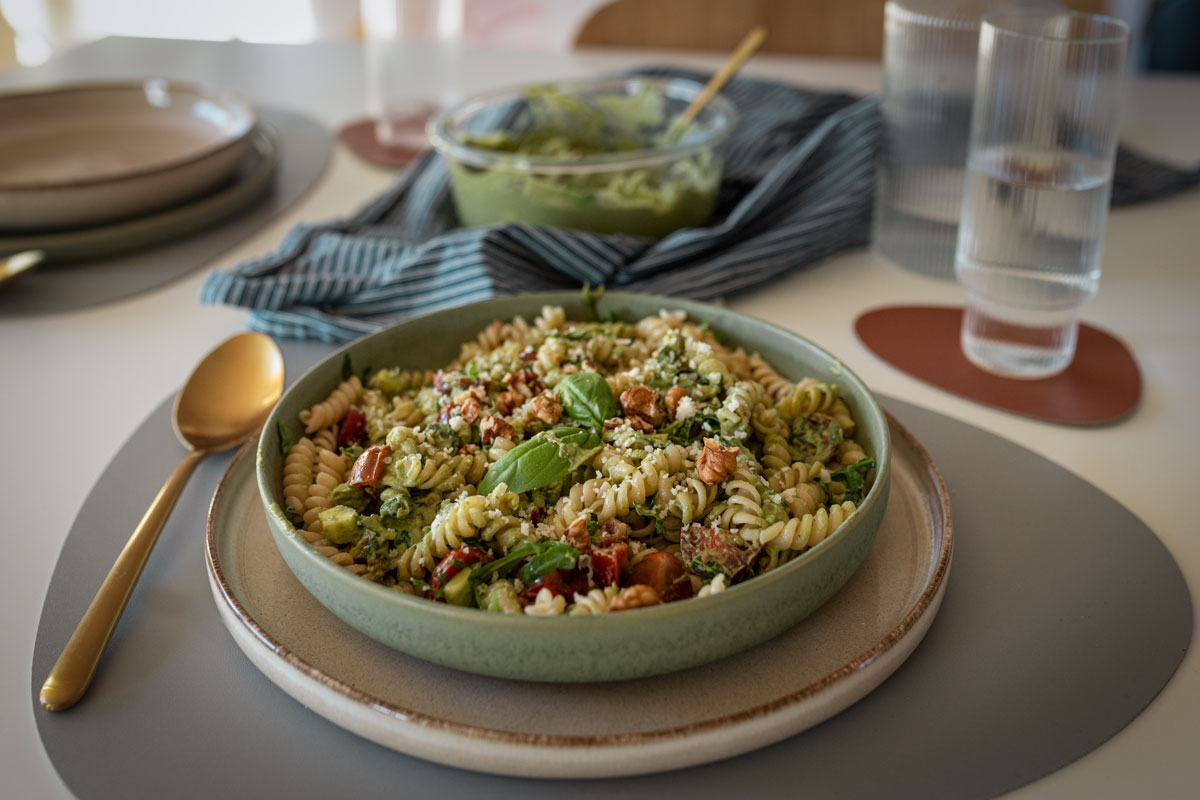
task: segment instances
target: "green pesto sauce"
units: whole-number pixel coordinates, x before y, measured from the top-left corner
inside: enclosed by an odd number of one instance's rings
[[[513,222],[658,238],[678,229],[703,225],[713,213],[722,170],[721,157],[710,149],[656,166],[578,175],[531,174],[477,167],[450,160],[449,169],[459,221],[468,226]],[[663,97],[650,85],[630,96],[602,96],[586,99],[538,86],[525,95],[529,113],[523,127],[516,132],[500,131],[464,137],[464,141],[476,147],[520,155],[572,157],[632,151],[655,145],[661,138],[666,125]]]

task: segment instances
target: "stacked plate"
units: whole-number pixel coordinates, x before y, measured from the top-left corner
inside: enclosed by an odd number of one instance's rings
[[[31,249],[43,249],[52,261],[84,260],[151,244],[205,227],[252,202],[269,187],[277,160],[275,141],[259,124],[254,107],[234,94],[160,79],[142,81],[80,85],[0,95],[0,255]]]

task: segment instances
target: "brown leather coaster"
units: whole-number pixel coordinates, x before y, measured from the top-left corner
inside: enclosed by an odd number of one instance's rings
[[[963,308],[938,306],[896,306],[868,310],[855,321],[855,331],[864,344],[883,360],[921,380],[979,403],[1048,422],[1076,425],[1096,425],[1117,422],[1137,408],[1141,394],[1141,373],[1129,349],[1113,335],[1081,322],[1075,358],[1063,373],[1042,380],[1023,380],[998,377],[971,364],[959,348]]]
[[[424,148],[412,147],[391,147],[381,144],[376,137],[374,119],[366,118],[352,121],[340,128],[337,134],[337,139],[357,156],[370,163],[391,168],[401,168],[406,166],[420,154]],[[428,115],[418,115],[402,121],[403,127],[424,138],[424,128],[428,119]]]

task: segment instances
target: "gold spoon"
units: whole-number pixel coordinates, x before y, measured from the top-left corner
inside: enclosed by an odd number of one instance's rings
[[[173,411],[173,430],[190,451],[161,488],[115,562],[42,687],[40,699],[46,710],[61,711],[71,707],[83,696],[163,526],[193,470],[204,457],[232,447],[250,438],[262,425],[282,393],[284,381],[283,357],[273,340],[261,333],[244,333],[232,337],[213,350],[197,366],[176,398]]]
[[[45,258],[45,252],[41,250],[24,250],[5,257],[0,257],[0,286],[17,275],[41,263]]]

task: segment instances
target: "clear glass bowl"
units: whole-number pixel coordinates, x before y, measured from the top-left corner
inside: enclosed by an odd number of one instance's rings
[[[713,213],[723,170],[719,147],[737,123],[734,107],[721,96],[713,97],[679,138],[670,141],[666,130],[703,88],[698,83],[680,79],[633,78],[580,81],[498,90],[478,95],[446,111],[429,123],[431,145],[447,158],[454,202],[462,225],[473,226],[512,222],[659,238],[677,229],[703,225]]]

